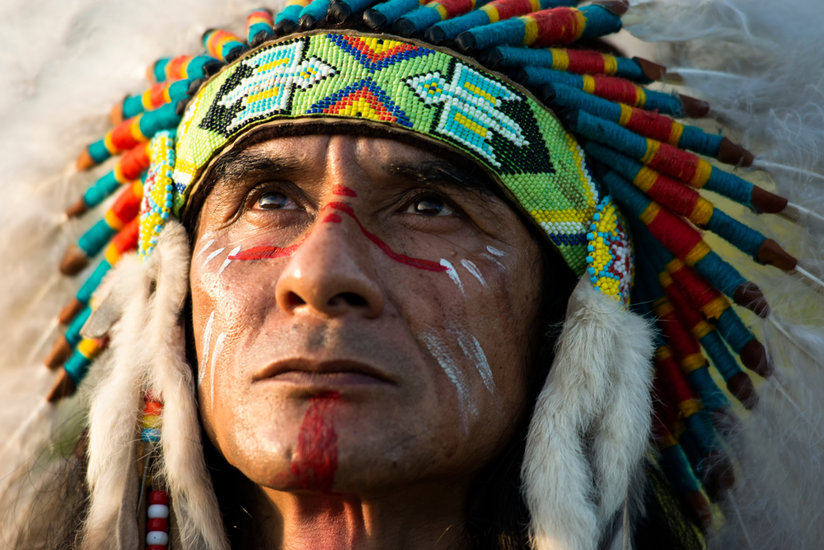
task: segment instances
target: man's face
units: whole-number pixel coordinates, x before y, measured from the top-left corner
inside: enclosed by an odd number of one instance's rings
[[[528,358],[536,330],[541,265],[539,247],[509,207],[439,155],[394,140],[337,135],[273,138],[237,153],[203,205],[190,271],[201,414],[206,431],[226,459],[256,483],[275,489],[304,489],[378,495],[395,487],[423,482],[465,483],[502,448],[523,412]]]

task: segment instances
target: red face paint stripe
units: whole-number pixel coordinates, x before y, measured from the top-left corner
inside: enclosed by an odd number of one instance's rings
[[[259,246],[251,248],[247,250],[241,251],[237,254],[227,257],[231,260],[253,260],[277,258],[291,255],[299,247],[301,243],[297,243],[284,248],[273,246]]]
[[[323,208],[329,208],[343,212],[350,216],[356,223],[364,235],[384,252],[390,258],[400,263],[419,269],[437,272],[445,272],[447,268],[435,262],[429,260],[411,257],[403,254],[397,253],[376,235],[368,231],[361,223],[350,206],[344,203],[338,202],[330,202]]]
[[[297,449],[291,465],[291,469],[297,480],[298,484],[301,488],[325,491],[331,491],[338,465],[337,458],[337,436],[334,428],[332,416],[335,406],[339,401],[339,394],[334,392],[320,394],[311,398],[299,431]]]
[[[333,186],[332,191],[334,195],[348,196],[353,197],[357,197],[357,193],[352,189],[344,185],[339,185],[337,184]]]
[[[424,259],[412,257],[396,252],[376,235],[368,231],[361,223],[350,206],[342,202],[330,202],[324,206],[322,210],[331,209],[342,212],[350,216],[358,226],[365,237],[372,242],[391,259],[398,262],[418,269],[436,272],[443,272],[448,269],[436,262]],[[285,248],[273,246],[257,246],[230,256],[229,260],[254,260],[278,258],[290,255],[302,244],[305,237],[301,241]],[[322,219],[322,222],[340,223],[341,219],[337,214],[331,213]]]

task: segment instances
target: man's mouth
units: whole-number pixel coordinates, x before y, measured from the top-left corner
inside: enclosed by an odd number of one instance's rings
[[[301,358],[292,358],[277,361],[268,365],[253,376],[253,383],[267,380],[299,385],[322,386],[368,385],[383,384],[397,385],[395,381],[382,371],[368,364],[358,361],[335,359],[337,360],[318,361]]]

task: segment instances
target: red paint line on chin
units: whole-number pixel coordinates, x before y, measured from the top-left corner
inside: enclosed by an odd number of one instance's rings
[[[358,196],[356,192],[352,189],[344,185],[339,185],[337,184],[333,186],[332,191],[334,195],[339,195],[343,196],[356,197]]]
[[[390,258],[400,263],[423,270],[439,272],[447,271],[446,267],[429,260],[413,257],[398,253],[376,235],[368,231],[361,223],[352,209],[348,204],[340,202],[330,202],[323,208],[329,208],[343,212],[350,216],[356,223],[364,235],[377,246]]]
[[[338,215],[334,213],[329,213],[322,221],[322,222],[327,223],[339,223],[343,220]]]
[[[300,428],[296,453],[290,466],[300,488],[324,491],[331,491],[338,465],[337,458],[337,437],[333,424],[332,413],[340,399],[339,392],[326,392],[310,398],[309,406],[305,414]]]

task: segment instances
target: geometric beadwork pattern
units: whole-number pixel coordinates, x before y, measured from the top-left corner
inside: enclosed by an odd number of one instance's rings
[[[587,274],[594,287],[603,293],[617,298],[628,306],[633,272],[632,249],[626,223],[621,214],[609,196],[605,196],[598,205],[587,235]]]
[[[583,275],[587,269],[587,236],[602,195],[586,169],[582,150],[549,110],[519,86],[468,59],[412,39],[390,38],[351,31],[323,30],[294,35],[265,44],[244,54],[203,85],[189,105],[178,128],[174,177],[174,212],[178,216],[210,160],[239,136],[260,125],[291,125],[310,121],[333,124],[336,120],[359,119],[392,132],[416,133],[473,159],[489,170],[544,231],[576,274]],[[602,284],[602,291],[618,296],[621,285]]]
[[[508,140],[516,147],[529,145],[518,122],[509,117],[500,110],[503,101],[519,101],[520,98],[503,86],[465,65],[458,63],[452,79],[448,82],[437,72],[410,78],[406,82],[426,105],[444,103],[435,131],[454,138],[485,157],[489,163],[496,167],[502,166],[495,156],[490,137],[493,132]]]

